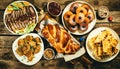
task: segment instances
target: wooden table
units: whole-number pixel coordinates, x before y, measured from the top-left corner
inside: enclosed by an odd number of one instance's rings
[[[6,28],[3,22],[3,17],[4,11],[8,4],[9,4],[15,0],[0,0],[0,69],[120,69],[120,54],[113,60],[109,62],[105,63],[102,63],[94,61],[92,58],[91,59],[87,53],[83,55],[92,62],[92,64],[88,64],[88,63],[82,61],[81,59],[84,59],[80,57],[76,59],[71,62],[65,62],[63,58],[51,60],[50,61],[43,59],[41,60],[36,64],[32,66],[27,66],[19,62],[15,57],[12,51],[12,44],[15,39],[19,37],[18,35],[15,35],[9,32]],[[118,0],[83,0],[81,1],[85,1],[89,3],[94,7],[95,11],[97,11],[98,7],[103,6],[103,5],[108,7],[110,11],[109,17],[110,16],[114,17],[113,18],[113,21],[111,22],[108,21],[108,18],[100,20],[101,19],[97,19],[97,24],[96,22],[95,28],[105,26],[105,27],[109,27],[116,31],[120,36],[120,1]],[[44,10],[44,5],[49,1],[53,1],[51,0],[27,0],[30,2],[35,6],[39,12],[42,7]],[[73,1],[77,1],[75,0],[54,0],[57,2],[62,6],[62,9],[64,9],[64,7],[68,4]],[[78,39],[80,37],[85,37],[86,39],[87,35],[87,34],[83,36],[73,36],[76,37]],[[60,17],[56,18],[55,19],[61,23],[61,21]]]

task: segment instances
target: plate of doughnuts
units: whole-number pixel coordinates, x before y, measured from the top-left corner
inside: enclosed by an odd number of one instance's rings
[[[92,58],[97,61],[100,62],[107,62],[112,60],[118,55],[120,48],[120,40],[118,34],[113,30],[107,27],[100,27],[95,29],[94,29],[88,36],[86,40],[86,49],[91,58]]]
[[[73,2],[67,5],[64,9],[62,15],[62,22],[65,28],[71,33],[75,35],[83,35],[91,31],[92,30],[96,23],[96,16],[95,12],[93,8],[89,3],[82,1],[77,1]]]

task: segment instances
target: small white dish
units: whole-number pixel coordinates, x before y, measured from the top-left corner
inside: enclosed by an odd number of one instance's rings
[[[46,48],[44,51],[44,55],[43,56],[46,60],[50,60],[55,58],[55,53],[53,49],[51,48]]]
[[[47,7],[47,9],[50,15],[54,16],[52,17],[56,17],[60,16],[60,15],[62,11],[60,4],[54,1],[50,1],[52,2],[48,2]],[[52,4],[52,7],[49,6]],[[57,13],[59,14],[54,14]],[[54,9],[53,10],[53,8],[54,8]],[[50,9],[51,9],[51,10],[50,11]],[[59,11],[59,12],[58,13],[58,11]]]
[[[109,13],[109,9],[105,6],[100,6],[98,9],[98,15],[100,18],[104,18],[108,17]]]

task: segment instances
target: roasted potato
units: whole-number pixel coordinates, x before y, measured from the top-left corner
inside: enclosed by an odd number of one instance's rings
[[[26,38],[20,39],[18,41],[18,48],[16,50],[17,54],[21,56],[25,55],[28,59],[28,61],[32,61],[33,57],[34,59],[34,54],[36,54],[40,51],[41,47],[40,44],[41,42],[39,37],[35,37],[35,38],[32,36],[29,35],[25,37]]]

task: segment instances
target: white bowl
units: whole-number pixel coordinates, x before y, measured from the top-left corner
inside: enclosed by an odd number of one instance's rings
[[[56,3],[58,2],[52,1],[50,2],[48,2],[47,7],[47,9],[50,15],[54,16],[52,17],[56,17],[60,16],[60,15],[62,11],[60,4]],[[59,14],[55,15],[50,12],[49,9],[49,4],[52,3],[53,3],[53,2],[59,5],[60,6],[60,10]]]
[[[54,58],[55,57],[55,53],[53,49],[51,48],[46,48],[44,51],[44,56],[43,57],[48,60],[50,60]],[[48,51],[49,49],[52,53],[52,57],[48,58],[47,56],[46,58],[45,52]]]

